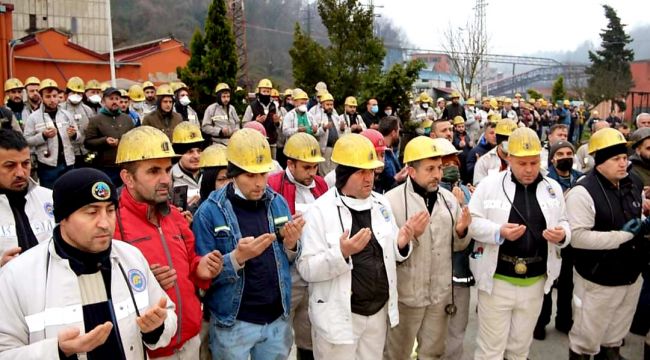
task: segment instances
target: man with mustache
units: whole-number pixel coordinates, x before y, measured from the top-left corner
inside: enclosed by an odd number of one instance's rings
[[[27,141],[18,131],[0,128],[0,267],[26,250],[51,237],[54,224],[54,219],[52,209],[52,191],[40,186],[29,177],[31,170],[30,151]]]
[[[31,111],[24,105],[23,96],[24,85],[18,78],[11,78],[5,81],[4,89],[7,101],[6,102],[8,109],[3,107],[0,113],[0,120],[2,120],[2,127],[7,129],[11,127],[22,132],[24,122],[28,117]]]
[[[148,353],[150,358],[178,359],[198,359],[200,343],[199,334],[201,326],[202,312],[200,303],[196,293],[198,288],[206,289],[210,284],[211,280],[220,273],[222,265],[222,255],[216,250],[208,252],[202,257],[196,254],[194,246],[194,236],[183,214],[168,202],[171,186],[171,160],[175,155],[168,137],[159,130],[148,126],[141,126],[130,131],[123,136],[118,147],[116,162],[122,169],[120,173],[124,186],[120,197],[115,238],[131,244],[141,250],[148,262],[155,278],[176,306],[178,316],[177,331],[168,346]]]
[[[58,179],[54,187],[54,216],[57,224],[49,241],[40,244],[3,268],[0,282],[3,290],[0,294],[0,359],[77,359],[82,357],[89,360],[110,359],[135,360],[143,359],[145,348],[154,349],[166,345],[176,330],[176,316],[173,305],[155,281],[146,261],[140,252],[127,244],[113,241],[111,236],[116,220],[117,192],[109,178],[97,169],[75,169]]]
[[[172,184],[173,188],[186,186],[188,190],[187,195],[187,206],[192,208],[192,212],[196,209],[196,205],[200,199],[200,187],[202,175],[201,169],[199,165],[201,153],[204,147],[204,140],[199,126],[187,121],[182,121],[174,130],[172,137],[172,145],[174,150],[180,157],[179,161],[171,168]]]

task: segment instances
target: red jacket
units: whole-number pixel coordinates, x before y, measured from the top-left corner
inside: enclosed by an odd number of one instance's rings
[[[268,185],[275,191],[284,197],[288,204],[291,214],[295,214],[295,200],[296,186],[286,177],[285,170],[280,172],[277,172],[269,176],[268,181]],[[316,199],[329,190],[328,186],[321,176],[315,175],[314,180],[316,186],[310,190]]]
[[[114,239],[123,240],[139,249],[143,254],[150,265],[155,264],[166,265],[175,269],[177,274],[176,285],[165,292],[175,304],[178,318],[177,332],[167,347],[148,352],[150,357],[157,357],[173,355],[175,349],[180,349],[186,341],[198,334],[201,328],[202,313],[200,301],[196,293],[196,287],[207,288],[210,282],[201,280],[195,275],[201,257],[195,253],[195,238],[185,218],[176,208],[172,207],[170,213],[164,216],[158,213],[159,227],[150,222],[147,217],[149,206],[134,199],[127,189],[123,188],[120,195],[118,219]]]

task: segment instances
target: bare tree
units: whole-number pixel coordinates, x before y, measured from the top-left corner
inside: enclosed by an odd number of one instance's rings
[[[477,85],[479,76],[483,65],[482,60],[487,52],[488,44],[487,37],[480,25],[478,21],[474,22],[468,21],[464,28],[455,28],[450,24],[448,29],[444,32],[445,41],[442,47],[449,56],[453,72],[459,77],[461,95],[466,99],[472,96],[472,93]]]

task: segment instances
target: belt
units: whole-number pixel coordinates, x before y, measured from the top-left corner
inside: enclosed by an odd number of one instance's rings
[[[503,254],[499,254],[499,259],[513,264],[515,273],[519,275],[523,275],[527,273],[527,265],[538,262],[542,261],[544,259],[540,256],[530,257],[524,258],[520,257],[516,257]]]

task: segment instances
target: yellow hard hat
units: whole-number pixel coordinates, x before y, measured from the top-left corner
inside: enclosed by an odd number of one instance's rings
[[[276,89],[272,89],[271,92],[271,97],[279,97],[280,95],[278,90]]]
[[[496,135],[510,136],[518,127],[517,123],[513,120],[509,119],[503,119],[499,121],[498,122],[496,126],[495,131]]]
[[[265,88],[273,88],[271,81],[268,79],[261,79],[258,84],[258,89]]]
[[[99,82],[97,80],[93,79],[92,79],[88,81],[85,86],[85,90],[101,90],[101,86]]]
[[[571,105],[570,101],[565,99],[563,102],[563,105]]]
[[[466,104],[471,106],[475,106],[475,102],[476,103],[474,98],[469,98],[466,103]]]
[[[349,106],[357,106],[357,102],[356,98],[352,96],[348,96],[345,100],[345,101],[344,105]]]
[[[202,136],[200,127],[199,126],[188,121],[183,121],[176,126],[173,131],[172,138],[172,144],[189,144],[194,143],[203,142],[204,140]]]
[[[436,138],[432,139],[436,145],[437,150],[443,154],[440,156],[455,155],[461,153],[461,151],[457,149],[456,148],[450,141],[444,138]]]
[[[451,96],[450,94],[450,98],[460,98],[460,93],[457,91],[452,91]]]
[[[545,107],[548,105],[548,101],[544,99],[541,99],[541,105]]]
[[[39,85],[39,92],[45,89],[53,88],[58,89],[59,89],[58,84],[53,80],[48,78],[41,81]]]
[[[420,127],[424,129],[431,128],[433,124],[433,120],[427,119],[422,121]]]
[[[273,170],[274,167],[271,155],[270,145],[264,136],[259,132],[253,129],[245,128],[235,132],[231,137],[227,147],[227,161],[249,173],[267,173]]]
[[[316,91],[325,90],[327,91],[327,87],[326,83],[325,83],[321,81],[316,84],[315,89]]]
[[[517,157],[538,156],[541,152],[541,143],[537,134],[533,129],[526,127],[522,127],[514,130],[508,138],[508,151],[509,155]]]
[[[293,92],[293,90],[291,89],[286,89],[283,94],[284,94],[285,97],[290,96],[292,96]]]
[[[599,114],[600,113],[596,110],[592,110],[591,113],[592,116],[598,116]]]
[[[621,132],[613,128],[603,128],[592,135],[589,141],[588,146],[588,153],[592,154],[602,149],[621,144],[627,144],[625,138]]]
[[[202,151],[200,156],[199,165],[200,168],[213,167],[226,167],[228,162],[227,157],[227,149],[224,145],[220,144],[215,144],[210,146],[209,146]]]
[[[309,98],[307,94],[307,93],[302,90],[298,89],[295,89],[293,92],[293,99],[296,100],[308,100]]]
[[[244,90],[241,86],[237,86],[235,91],[237,92],[244,91]]]
[[[329,93],[327,93],[320,97],[322,98],[320,99],[321,103],[327,101],[334,101],[334,100],[333,96]]]
[[[433,103],[433,100],[429,94],[425,92],[421,92],[418,97],[417,101],[421,103]]]
[[[488,114],[488,121],[491,123],[497,123],[501,121],[502,119],[501,114],[499,113]]]
[[[306,133],[296,133],[289,138],[286,142],[283,152],[287,157],[287,158],[311,163],[315,163],[324,162],[325,160],[321,155],[320,146],[317,140],[313,136]]]
[[[505,97],[504,96],[500,96],[498,97],[497,98],[497,102],[503,103],[505,99]]]
[[[142,85],[143,90],[146,90],[147,88],[151,88],[155,89],[155,85],[150,81],[144,81]]]
[[[498,101],[494,98],[493,98],[489,100],[490,105],[492,109],[498,109]]]
[[[23,89],[24,87],[23,83],[18,79],[16,78],[10,78],[8,79],[7,79],[4,85],[4,91],[7,92],[16,89]]]
[[[455,125],[464,124],[465,122],[465,121],[462,116],[458,116],[454,117],[452,124]]]
[[[512,104],[512,99],[510,98],[505,98],[503,102],[506,104]]]
[[[417,136],[407,143],[404,149],[404,153],[403,162],[409,164],[415,161],[430,158],[444,156],[443,150],[436,142],[433,138],[426,136]]]
[[[127,90],[123,89],[119,89],[120,95],[120,97],[125,98],[129,98]]]
[[[529,104],[534,105],[534,104],[536,101],[536,99],[534,98],[530,98],[528,101]]]
[[[173,96],[173,92],[171,86],[167,84],[161,84],[156,90],[156,96]]]
[[[39,78],[32,76],[26,79],[24,84],[25,86],[25,87],[29,85],[36,85],[40,86],[40,82],[41,82]]]
[[[227,90],[230,91],[230,88],[228,84],[224,83],[218,83],[215,89],[215,93],[223,90]]]
[[[329,93],[330,92],[326,89],[320,89],[322,90],[318,90],[316,94],[317,97],[320,97],[324,96],[324,95]]]
[[[145,97],[144,92],[141,86],[137,84],[135,84],[130,87],[128,91],[128,95],[131,100],[136,102],[140,102],[145,100]]]
[[[189,90],[186,84],[182,82],[173,82],[169,84],[174,94],[175,93],[182,89]]]
[[[129,162],[153,159],[168,158],[176,157],[172,145],[167,136],[159,129],[149,126],[140,126],[129,131],[122,136],[119,142],[116,158],[116,164],[128,163]]]
[[[341,136],[335,144],[332,152],[331,161],[341,165],[347,166],[360,169],[375,169],[384,166],[382,162],[378,160],[377,154],[373,143],[366,137],[359,134],[352,133]]]
[[[523,96],[519,93],[517,93],[513,96],[515,97],[518,98],[516,97],[520,98]]]
[[[74,76],[76,77],[72,77],[67,81],[66,88],[74,92],[81,93],[85,92],[85,88],[83,80],[79,77]]]
[[[112,86],[110,82],[106,81],[105,81],[103,82],[102,82],[100,86],[100,90],[103,92],[108,88]]]

